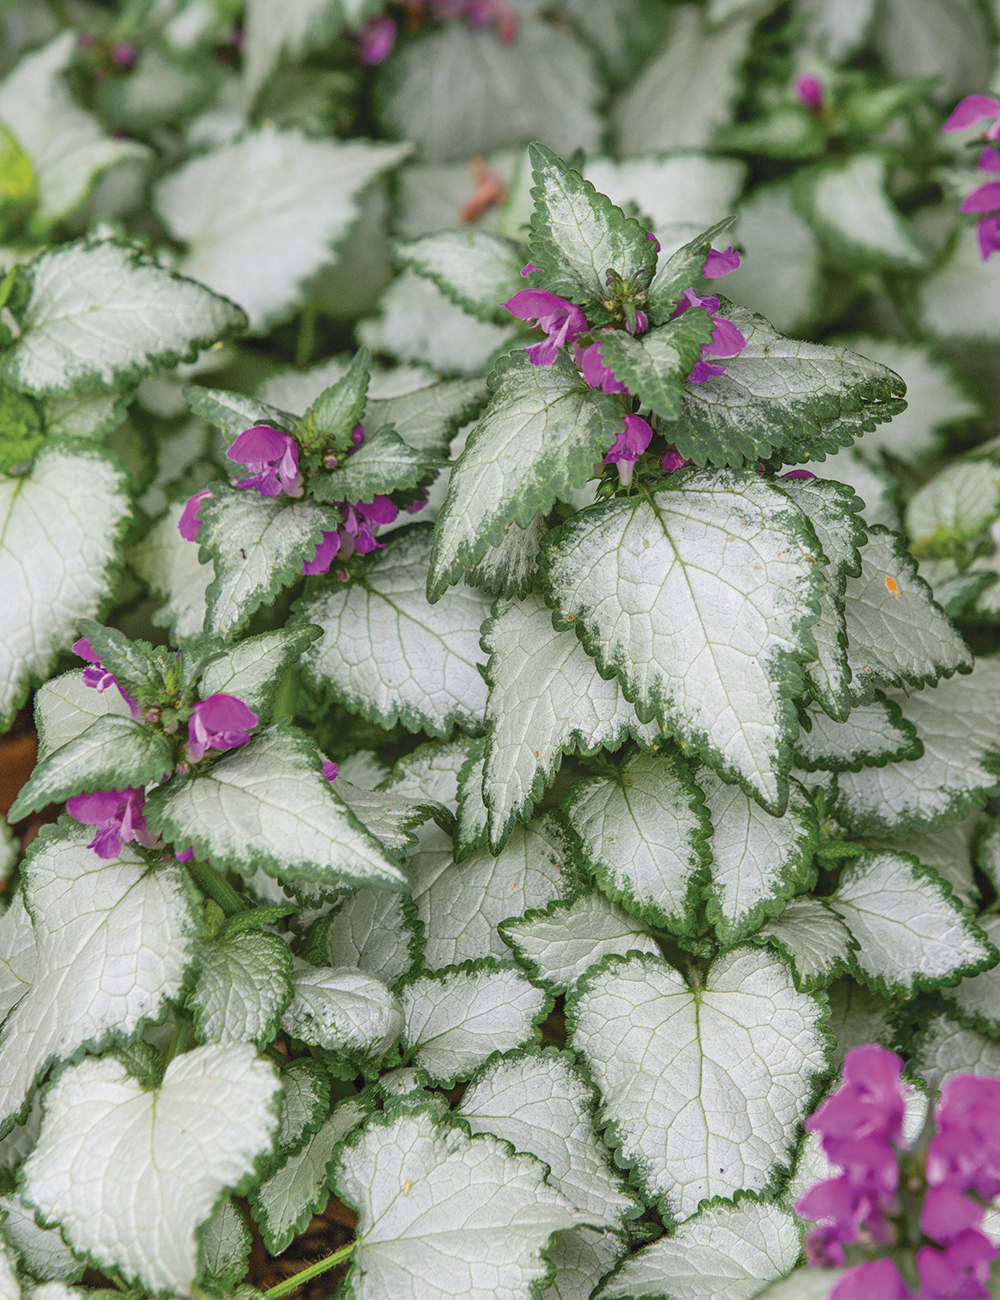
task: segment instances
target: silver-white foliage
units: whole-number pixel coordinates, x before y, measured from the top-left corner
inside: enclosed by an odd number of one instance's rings
[[[101,128],[97,119],[75,102],[63,77],[74,57],[76,42],[75,32],[65,29],[41,48],[26,55],[0,84],[0,121],[8,128],[31,161],[40,200],[34,219],[43,229],[71,215],[85,200],[101,172],[131,160],[145,161],[151,152],[137,141],[111,138]]]
[[[909,230],[905,221],[886,193],[886,161],[879,154],[854,154],[846,164],[832,166],[818,172],[812,182],[809,203],[812,218],[822,235],[836,248],[884,266],[919,269],[926,265],[926,255]]]
[[[264,127],[189,162],[157,183],[154,204],[171,233],[188,247],[178,269],[245,307],[254,330],[261,331],[292,313],[301,295],[301,282],[335,258],[330,245],[342,237],[359,213],[357,194],[380,173],[396,165],[411,150],[408,145],[309,138],[297,130]]]
[[[248,1041],[264,1047],[275,1035],[281,1015],[292,998],[291,970],[293,962],[288,947],[279,936],[259,932],[248,932],[228,940],[222,939],[209,942],[201,948],[198,978],[189,1000],[202,1041],[221,1043]]]
[[[326,950],[330,965],[337,967],[354,967],[390,986],[411,968],[416,942],[411,920],[401,894],[369,886],[358,890],[343,902],[334,912],[327,931]]]
[[[214,576],[213,564],[200,562],[199,548],[182,539],[176,528],[185,503],[179,502],[169,508],[164,516],[156,522],[142,541],[131,553],[130,559],[138,574],[149,586],[152,596],[163,604],[152,616],[154,624],[170,628],[174,640],[196,637],[202,632],[206,613],[206,591]]]
[[[870,700],[875,687],[927,684],[972,666],[972,657],[960,635],[954,629],[941,609],[932,602],[930,589],[917,575],[915,566],[898,537],[882,529],[872,529],[862,555],[861,576],[847,580],[844,609],[848,641],[848,660],[853,676],[850,690],[855,703]]]
[[[675,10],[670,36],[662,52],[648,64],[613,109],[620,153],[627,157],[676,148],[701,148],[710,144],[716,129],[729,120],[731,107],[739,91],[738,68],[745,57],[752,26],[745,18],[714,31],[709,29],[699,8],[688,4]]]
[[[739,206],[739,221],[734,233],[742,247],[741,265],[725,279],[726,295],[740,305],[762,314],[780,331],[793,331],[816,313],[821,282],[821,249],[815,233],[794,206],[791,187],[786,181],[756,187]]]
[[[489,811],[492,844],[498,848],[516,816],[525,816],[557,773],[563,752],[618,748],[629,735],[648,744],[658,736],[654,725],[641,723],[615,679],[605,680],[572,631],[558,631],[553,627],[552,614],[539,596],[533,594],[520,601],[500,601],[483,632],[483,646],[491,656],[487,669],[490,687],[486,711],[488,734],[482,794]]]
[[[55,832],[43,833],[24,868],[26,901],[34,921],[37,955],[33,983],[6,1020],[0,1033],[0,1122],[5,1128],[24,1105],[37,1075],[50,1061],[70,1057],[85,1044],[97,1047],[113,1036],[133,1036],[143,1023],[163,1015],[167,999],[179,996],[186,971],[196,952],[193,906],[182,869],[174,864],[149,872],[145,861],[127,845],[117,858],[104,862],[86,847],[93,833],[89,827],[65,823]]]
[[[690,924],[696,893],[708,856],[705,843],[708,828],[701,799],[684,765],[672,751],[664,754],[635,754],[613,777],[596,776],[579,781],[572,789],[563,808],[586,867],[595,874],[603,890],[635,912],[668,927],[682,930]]]
[[[933,871],[920,869],[917,863],[905,854],[889,851],[871,853],[846,865],[831,904],[846,923],[859,947],[854,957],[861,972],[878,989],[906,994],[943,982],[955,982],[959,974],[982,969],[995,959],[982,933],[973,925]]]
[[[660,949],[641,924],[599,890],[565,900],[557,900],[544,910],[501,923],[500,933],[535,978],[551,987],[557,993],[565,993],[592,966],[611,954],[623,956],[634,951],[658,955]]]
[[[366,1113],[365,1105],[351,1097],[338,1104],[329,1118],[309,1139],[303,1148],[287,1158],[281,1165],[251,1196],[252,1207],[270,1253],[278,1254],[287,1248],[295,1234],[304,1230],[313,1214],[322,1210],[329,1196],[328,1170],[335,1146],[362,1121]]]
[[[759,932],[761,938],[772,937],[790,959],[800,988],[826,983],[838,971],[849,963],[851,951],[856,947],[851,934],[841,917],[822,901],[808,897],[791,899],[779,917],[766,919]]]
[[[991,1037],[1000,1038],[1000,968],[995,966],[980,974],[964,979],[956,987],[942,991],[952,1001],[960,1015],[970,1018],[987,1030]],[[985,916],[977,923],[995,948],[1000,942],[1000,916]]]
[[[958,1074],[970,1073],[978,1075],[995,1076],[1000,1075],[1000,1043],[976,1030],[965,1027],[944,1014],[931,1017],[913,1052],[913,1068],[925,1079],[930,1090],[938,1090],[944,1082]]]
[[[517,826],[501,852],[495,857],[486,849],[477,850],[459,864],[454,861],[451,838],[437,826],[429,827],[406,865],[412,882],[412,896],[425,934],[423,961],[430,970],[489,956],[501,958],[509,954],[497,930],[498,923],[566,896],[573,885],[571,859],[562,829],[551,813]]]
[[[0,1219],[4,1236],[20,1255],[27,1271],[40,1281],[78,1281],[83,1274],[85,1265],[76,1258],[56,1229],[39,1227],[32,1211],[18,1195],[0,1195]]]
[[[738,948],[717,959],[697,993],[665,960],[632,956],[590,976],[569,1000],[573,1047],[582,1052],[602,1095],[601,1119],[607,1140],[618,1147],[645,1191],[678,1218],[689,1218],[704,1198],[733,1196],[739,1189],[762,1190],[793,1151],[797,1127],[807,1112],[813,1079],[826,1068],[826,1048],[821,1027],[823,1008],[808,995],[797,992],[785,962],[766,951]]]
[[[724,784],[712,770],[701,768],[696,776],[705,798],[713,830],[710,842],[712,886],[707,912],[721,941],[730,943],[756,929],[762,916],[779,913],[784,899],[807,883],[818,836],[816,810],[803,787],[790,780],[788,805],[782,818],[772,816],[737,787]]]
[[[493,1054],[523,1046],[533,1038],[535,1023],[546,1005],[545,995],[516,970],[488,966],[477,969],[449,972],[437,977],[421,978],[405,986],[399,994],[404,1016],[404,1056],[427,1073],[433,1083],[468,1077]]]
[[[825,586],[815,555],[815,536],[806,519],[783,492],[753,473],[715,472],[691,473],[678,487],[659,492],[650,500],[614,501],[579,514],[565,526],[546,559],[551,601],[563,620],[572,619],[603,673],[617,673],[626,693],[643,709],[655,713],[682,740],[693,745],[729,780],[738,779],[763,804],[780,813],[787,797],[788,747],[794,712],[788,699],[796,663],[814,655],[811,627],[818,615],[818,599]]]
[[[488,1132],[509,1142],[517,1151],[528,1151],[549,1166],[551,1184],[580,1210],[621,1222],[638,1214],[640,1203],[623,1189],[621,1178],[611,1170],[610,1154],[593,1127],[594,1094],[568,1054],[546,1051],[539,1054],[518,1054],[495,1061],[473,1080],[463,1096],[456,1113],[467,1122],[474,1133]]]
[[[43,680],[59,652],[67,650],[77,637],[76,622],[80,617],[94,617],[109,594],[119,532],[130,513],[123,473],[99,449],[52,442],[40,451],[29,475],[21,477],[0,476],[0,623],[4,630],[0,651],[0,726],[8,725],[31,684]]]
[[[183,359],[246,322],[241,310],[195,282],[175,276],[135,248],[106,240],[84,240],[42,252],[29,266],[31,290],[23,315],[20,337],[3,361],[3,377],[19,388],[41,395],[85,389],[109,388]]]
[[[389,728],[399,720],[410,729],[446,737],[455,724],[474,731],[481,725],[487,689],[476,666],[481,659],[478,629],[490,610],[488,596],[470,587],[455,588],[432,607],[426,597],[427,564],[432,543],[431,528],[420,528],[391,543],[362,580],[331,587],[297,605],[297,618],[322,626],[323,634],[303,655],[305,677],[319,689],[328,689],[354,709]]]
[[[1000,726],[1000,663],[992,659],[979,659],[971,676],[955,676],[933,688],[905,696],[900,692],[888,692],[917,731],[925,749],[922,758],[840,774],[837,813],[853,829],[861,829],[883,836],[909,830],[938,830],[945,822],[959,819],[973,807],[982,806],[986,792],[993,791],[998,779],[987,760],[997,749],[997,737]]]
[[[806,711],[812,730],[800,729],[796,750],[797,759],[807,768],[835,771],[856,771],[866,766],[879,766],[891,759],[919,757],[920,743],[911,725],[905,722],[896,705],[877,695],[871,702],[854,706],[845,722],[837,722],[814,704]]]
[[[779,1206],[744,1198],[733,1208],[725,1204],[708,1206],[668,1236],[663,1237],[627,1258],[598,1292],[599,1300],[666,1294],[673,1300],[746,1300],[758,1294],[762,1285],[787,1273],[794,1265],[800,1254],[800,1232],[793,1215]]]
[[[425,1109],[412,1114],[390,1111],[372,1117],[362,1129],[345,1143],[332,1174],[337,1193],[360,1213],[348,1284],[357,1300],[520,1300],[547,1276],[547,1265],[542,1255],[552,1233],[585,1224],[607,1225],[603,1216],[582,1214],[545,1181],[545,1166],[528,1154],[515,1154],[506,1143],[487,1133],[469,1137],[459,1126],[442,1125]]]
[[[310,1045],[341,1052],[358,1052],[375,1057],[383,1055],[398,1038],[403,1027],[403,1015],[398,1001],[380,981],[350,968],[315,967],[295,958],[293,977],[294,995],[281,1022],[288,1033]]]
[[[160,1088],[147,1092],[114,1056],[87,1060],[60,1073],[47,1092],[40,1140],[24,1168],[24,1196],[46,1219],[56,1221],[73,1248],[151,1290],[190,1295],[198,1267],[197,1227],[208,1219],[222,1192],[238,1184],[270,1148],[278,1120],[279,1075],[248,1043],[198,1048],[170,1062]]]
[[[280,880],[357,884],[376,883],[397,889],[407,886],[402,872],[377,839],[360,824],[319,771],[320,760],[311,741],[278,723],[256,734],[252,743],[222,757],[208,772],[159,787],[147,800],[146,811],[180,847],[195,846],[199,856],[251,876],[258,867]]]

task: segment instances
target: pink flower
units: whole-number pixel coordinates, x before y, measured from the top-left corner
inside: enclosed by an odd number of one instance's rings
[[[873,1137],[892,1142],[901,1142],[904,1111],[904,1096],[900,1079],[903,1062],[898,1055],[874,1043],[852,1049],[846,1054],[843,1069],[844,1084],[806,1121],[806,1129],[822,1134],[823,1149],[831,1160],[838,1164],[843,1143]]]
[[[321,540],[317,545],[313,560],[304,562],[302,571],[305,576],[320,575],[327,573],[341,545],[341,539],[338,531],[323,531]]]
[[[814,473],[803,469],[797,469],[781,475],[782,479],[801,480],[811,480],[817,477]]]
[[[715,295],[700,297],[689,287],[682,293],[680,302],[671,315],[672,320],[691,307],[700,307],[708,311],[713,322],[713,334],[710,342],[702,346],[701,358],[696,364],[688,378],[689,382],[701,384],[713,376],[725,373],[725,368],[704,360],[711,355],[724,358],[737,355],[745,349],[747,342],[741,331],[729,320],[716,314],[719,310],[719,301]]]
[[[303,480],[298,468],[298,447],[292,436],[260,424],[243,431],[234,441],[226,453],[228,459],[246,465],[251,471],[250,477],[236,481],[240,488],[256,488],[262,495],[272,498],[283,492],[292,497],[301,497],[303,492]]]
[[[83,824],[97,826],[97,833],[88,846],[101,858],[107,860],[118,856],[124,843],[134,840],[147,847],[155,847],[158,841],[150,834],[142,812],[144,804],[144,791],[140,786],[123,790],[112,790],[68,798],[66,806],[70,815]]]
[[[121,686],[113,674],[101,667],[101,661],[87,638],[80,638],[71,647],[73,653],[86,660],[89,666],[83,670],[82,677],[83,684],[102,693],[111,686],[116,687],[122,697],[129,705],[134,716],[138,716],[139,710],[136,702]]]
[[[134,63],[138,52],[136,46],[130,42],[122,40],[116,42],[112,47],[110,54],[111,62],[117,67],[123,69],[130,67]]]
[[[604,459],[604,464],[617,464],[621,485],[628,486],[631,482],[634,464],[646,450],[652,436],[652,429],[646,421],[637,415],[629,414],[624,417],[624,426],[617,436],[614,444]]]
[[[838,1281],[829,1294],[829,1300],[910,1300],[911,1292],[892,1260],[883,1259],[864,1263],[848,1270]]]
[[[250,739],[248,731],[257,725],[258,718],[243,701],[234,696],[223,693],[217,693],[195,704],[188,722],[188,754],[190,761],[196,763],[200,761],[207,749],[223,751],[246,744]]]
[[[322,775],[330,782],[336,780],[339,774],[339,769],[337,763],[331,760],[324,758],[322,762]]]
[[[980,1227],[984,1209],[955,1188],[947,1186],[930,1187],[925,1196],[920,1222],[921,1227],[925,1234],[942,1243],[947,1243],[966,1231]]]
[[[520,270],[520,274],[523,278],[535,272],[538,268],[530,261]]]
[[[988,212],[1000,209],[1000,182],[994,181],[983,184],[976,188],[961,204],[960,210],[965,213],[978,212]]]
[[[198,515],[202,502],[206,499],[212,499],[214,493],[209,489],[205,489],[189,497],[177,525],[179,533],[185,541],[193,542],[201,525]]]
[[[812,112],[818,112],[822,105],[824,97],[824,90],[822,84],[818,78],[811,74],[806,74],[799,77],[796,83],[796,94],[800,102]]]
[[[990,1287],[991,1263],[1000,1253],[983,1233],[972,1230],[959,1234],[942,1251],[929,1246],[917,1251],[916,1262],[922,1285],[921,1294],[922,1300],[946,1300],[951,1297],[961,1300],[986,1300],[992,1293]]]
[[[678,450],[672,449],[661,458],[660,465],[661,470],[665,473],[672,473],[689,466],[694,463],[692,460],[684,458]]]
[[[992,119],[992,124],[986,132],[987,138],[993,139],[1000,138],[1000,101],[986,95],[974,94],[964,98],[953,111],[942,127],[943,132],[951,132],[967,129],[983,119]]]
[[[174,857],[180,863],[185,863],[192,860],[194,856],[193,848],[189,848],[185,850],[175,850]]]
[[[626,385],[616,379],[610,367],[604,363],[600,351],[600,340],[583,349],[574,343],[574,355],[589,386],[601,388],[605,393],[624,393],[628,391]]]
[[[395,22],[390,16],[371,17],[361,29],[357,36],[360,57],[363,62],[369,65],[380,65],[390,54],[394,46],[397,34],[397,27]]]
[[[732,272],[740,266],[740,256],[731,245],[723,252],[712,249],[706,258],[702,273],[705,278],[717,278]]]
[[[661,250],[660,242],[653,232],[646,232],[646,240],[655,244],[655,250],[658,254]]]
[[[985,262],[993,252],[1000,251],[1000,217],[993,215],[981,219],[977,224],[977,234],[982,258]]]
[[[548,336],[546,340],[525,349],[533,365],[548,366],[555,363],[560,349],[588,329],[586,318],[580,308],[555,294],[543,290],[527,289],[518,292],[503,305],[513,315],[542,329]]]
[[[932,1187],[949,1186],[960,1191],[972,1190],[988,1201],[1000,1194],[1000,1079],[965,1074],[953,1078],[944,1085],[935,1115],[938,1131],[930,1143],[927,1155],[927,1179]]]

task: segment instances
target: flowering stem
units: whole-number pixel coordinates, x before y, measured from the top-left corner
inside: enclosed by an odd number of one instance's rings
[[[294,1290],[300,1285],[333,1268],[347,1259],[354,1249],[356,1242],[350,1242],[343,1248],[311,1265],[267,1290],[264,1295],[272,1300],[285,1295]]]
[[[228,882],[208,863],[191,860],[186,864],[189,872],[200,889],[217,903],[228,917],[249,909],[248,905]]]

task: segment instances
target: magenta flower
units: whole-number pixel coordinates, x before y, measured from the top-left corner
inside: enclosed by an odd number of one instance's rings
[[[107,860],[118,856],[124,843],[134,840],[147,847],[155,847],[158,842],[149,832],[143,813],[144,791],[140,786],[123,790],[113,790],[72,797],[66,803],[68,813],[82,824],[96,826],[97,832],[88,846],[101,858]]]
[[[391,17],[380,16],[369,18],[357,35],[360,57],[363,62],[369,65],[380,65],[390,54],[394,46],[397,34],[397,25]]]
[[[702,274],[706,278],[716,278],[730,273],[738,268],[740,264],[740,255],[730,246],[723,252],[713,249],[709,253],[705,261]]]
[[[992,1293],[990,1287],[991,1263],[1000,1253],[983,1233],[974,1230],[960,1233],[942,1251],[930,1246],[921,1248],[917,1253],[916,1262],[922,1285],[921,1294],[922,1300],[946,1300],[951,1297],[961,1300],[987,1300]]]
[[[665,473],[672,473],[689,466],[694,463],[692,460],[684,458],[678,450],[672,449],[663,456],[660,461],[660,468]]]
[[[821,1134],[823,1149],[832,1162],[839,1164],[841,1144],[871,1137],[901,1143],[904,1112],[904,1096],[901,1083],[902,1060],[898,1055],[876,1044],[869,1044],[852,1049],[846,1054],[843,1069],[844,1084],[805,1122],[807,1130]]]
[[[972,1190],[988,1202],[1000,1193],[1000,1079],[961,1074],[944,1084],[935,1115],[938,1131],[929,1146],[927,1156],[927,1179],[932,1187],[948,1186],[961,1191]]]
[[[655,243],[655,250],[658,254],[661,250],[661,246],[660,242],[653,232],[646,232],[646,241]]]
[[[818,112],[822,105],[824,97],[824,89],[821,82],[815,75],[806,74],[799,77],[796,83],[796,94],[800,102],[812,112]]]
[[[113,674],[102,668],[100,658],[87,638],[80,638],[71,647],[73,653],[86,660],[89,666],[83,670],[82,677],[83,684],[102,693],[111,686],[116,687],[123,699],[129,705],[134,717],[139,715],[137,703],[121,686]]]
[[[338,531],[323,531],[321,541],[317,544],[315,556],[312,560],[304,562],[302,571],[304,576],[322,575],[328,573],[333,560],[336,556],[341,545],[341,539]]]
[[[980,212],[989,212],[1000,209],[1000,181],[991,181],[976,188],[961,204],[960,210],[965,213]]]
[[[180,863],[185,863],[192,860],[194,857],[194,852],[192,847],[185,850],[175,850],[174,857]]]
[[[525,265],[520,272],[520,276],[525,277],[535,272],[537,268],[533,263],[529,261]]]
[[[797,469],[781,475],[782,479],[801,480],[811,480],[817,477],[815,473],[802,469]]]
[[[256,488],[262,495],[272,498],[283,492],[292,497],[301,497],[303,492],[303,480],[298,468],[298,447],[292,436],[260,424],[243,431],[234,441],[226,453],[228,459],[247,466],[252,471],[250,476],[236,482],[240,488]]]
[[[645,420],[635,414],[629,414],[624,417],[624,428],[617,434],[614,444],[604,459],[604,464],[617,464],[620,482],[624,486],[628,486],[631,482],[634,464],[646,450],[652,437],[652,429]]]
[[[239,698],[223,693],[217,693],[195,704],[188,722],[188,755],[191,762],[196,763],[200,761],[207,749],[223,751],[246,744],[250,739],[248,731],[258,724],[257,715]]]
[[[202,502],[206,499],[212,499],[214,493],[209,489],[205,489],[193,495],[187,500],[177,526],[180,534],[185,541],[193,542],[201,525],[198,515]]]
[[[964,98],[956,107],[943,125],[942,130],[947,133],[967,129],[984,119],[991,120],[993,124],[985,131],[986,139],[1000,139],[1000,100],[984,95],[974,94]]]
[[[601,388],[605,393],[624,393],[628,391],[626,385],[616,379],[610,367],[604,363],[600,351],[600,340],[583,349],[578,344],[574,344],[574,355],[589,386]]]
[[[337,763],[328,759],[323,759],[321,768],[322,774],[330,783],[338,778],[339,770]]]
[[[586,317],[578,306],[550,292],[533,289],[527,289],[518,292],[503,305],[512,315],[541,329],[549,336],[543,341],[525,349],[532,364],[538,366],[548,366],[554,364],[561,348],[588,330]]]
[[[705,360],[711,356],[726,358],[737,355],[745,349],[747,342],[741,331],[729,320],[716,314],[719,310],[719,301],[716,295],[701,297],[689,288],[682,293],[680,302],[671,315],[672,320],[691,307],[700,307],[708,311],[713,322],[713,334],[710,342],[702,346],[701,357],[688,377],[689,382],[701,384],[713,376],[725,373],[725,368]]]
[[[910,1300],[911,1292],[892,1260],[883,1259],[864,1263],[847,1271],[829,1293],[829,1300]]]

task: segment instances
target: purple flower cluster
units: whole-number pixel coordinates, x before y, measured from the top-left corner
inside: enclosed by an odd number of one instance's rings
[[[899,1172],[895,1147],[901,1142],[905,1099],[901,1083],[902,1061],[897,1055],[875,1044],[854,1048],[846,1056],[843,1071],[844,1084],[807,1120],[806,1128],[821,1135],[821,1146],[831,1163],[843,1170],[839,1176],[818,1182],[801,1197],[796,1206],[797,1214],[818,1224],[806,1238],[805,1249],[810,1263],[817,1266],[841,1266],[844,1262],[843,1244],[855,1241],[864,1230],[867,1241],[884,1244],[892,1239],[892,1229],[885,1216],[898,1212],[896,1194]]]
[[[283,493],[297,499],[303,495],[303,480],[298,461],[298,445],[293,437],[267,426],[254,426],[240,433],[226,453],[228,458],[246,466],[252,471],[248,477],[236,480],[235,486],[273,498]],[[374,531],[378,526],[393,522],[399,513],[388,495],[376,495],[371,502],[335,502],[344,521],[340,529],[323,532],[314,557],[303,564],[303,575],[327,574],[335,557],[345,559],[355,553],[364,554],[384,545],[375,540]],[[202,503],[213,496],[211,489],[205,489],[189,497],[178,523],[178,530],[185,541],[195,541],[202,521],[198,517]],[[364,427],[359,424],[353,431],[354,449],[364,443]],[[407,509],[413,514],[427,503],[419,500]],[[335,469],[337,457],[327,457],[327,468]]]
[[[811,1266],[840,1267],[844,1262],[844,1245],[855,1242],[872,1247],[894,1244],[897,1235],[890,1218],[900,1213],[898,1151],[903,1141],[904,1096],[900,1057],[875,1044],[850,1050],[845,1059],[842,1085],[807,1121],[806,1128],[821,1135],[821,1145],[830,1162],[842,1172],[813,1186],[796,1202],[796,1213],[818,1224],[806,1237],[805,1250]],[[984,1204],[1000,1193],[1000,1079],[961,1075],[945,1084],[935,1115],[937,1131],[928,1148],[926,1162],[927,1189],[920,1216],[921,1232],[939,1245],[922,1245],[914,1258],[921,1286],[917,1300],[988,1300],[991,1264],[1000,1253],[981,1230]],[[885,1258],[867,1261],[848,1270],[830,1292],[830,1300],[913,1300],[911,1291],[893,1261]]]
[[[592,332],[582,308],[550,291],[525,288],[502,304],[512,315],[544,331],[545,339],[524,349],[534,366],[554,365],[562,349],[572,343],[574,357],[587,384],[609,394],[628,393],[627,385],[618,379],[603,358],[600,337],[583,348],[575,340]],[[725,372],[725,367],[706,360],[707,356],[721,358],[736,356],[745,349],[747,341],[740,330],[730,321],[720,315],[717,295],[701,297],[687,288],[671,318],[675,318],[691,307],[702,307],[710,313],[713,323],[712,341],[702,346],[702,354],[687,379],[697,385]],[[603,463],[618,465],[620,481],[626,487],[631,481],[634,464],[646,450],[653,434],[650,425],[636,414],[625,415],[623,427]],[[704,278],[716,278],[737,269],[741,260],[732,245],[724,251],[710,250],[702,270]],[[671,450],[660,460],[663,472],[671,472],[692,463]],[[634,322],[626,327],[637,335],[648,330],[648,317],[636,310]],[[537,268],[529,261],[521,271],[522,277],[534,273]],[[649,231],[646,238],[660,247],[655,235]],[[596,331],[599,335],[614,332],[609,328]]]
[[[258,717],[240,698],[224,693],[217,693],[195,704],[188,722],[188,734],[187,751],[190,761],[197,764],[208,749],[223,751],[244,745],[250,741],[249,730],[257,725]]]
[[[988,1203],[1000,1193],[1000,1079],[961,1074],[945,1083],[935,1114],[937,1131],[928,1148],[926,1165],[928,1189],[920,1221],[923,1232],[942,1247],[924,1246],[918,1251],[916,1260],[924,1297],[957,1297],[961,1300],[983,1300],[991,1294],[989,1283],[992,1262],[1000,1253],[981,1229],[984,1207],[966,1193],[972,1192]]]
[[[136,702],[121,686],[114,675],[102,667],[100,659],[88,638],[80,638],[71,647],[73,653],[86,661],[89,665],[83,670],[82,677],[83,684],[102,693],[113,685],[129,705],[134,716],[138,716],[139,711]]]
[[[69,798],[66,805],[68,813],[82,824],[96,826],[96,834],[88,845],[101,859],[113,859],[121,852],[123,844],[135,840],[146,847],[155,848],[158,842],[150,834],[143,812],[144,792],[140,786],[123,790],[104,791]]]
[[[965,97],[958,105],[941,128],[947,133],[966,129],[985,119],[991,122],[982,137],[985,143],[978,161],[979,168],[984,172],[993,173],[1000,171],[1000,150],[992,145],[994,141],[1000,142],[1000,101],[988,96],[976,94]],[[987,260],[993,252],[1000,250],[1000,181],[990,181],[979,186],[962,202],[961,211],[965,213],[985,213],[978,223],[978,238],[983,261]]]
[[[404,0],[412,17],[427,10],[437,19],[442,21],[466,18],[472,30],[477,31],[493,25],[501,41],[510,44],[518,38],[518,17],[515,9],[501,0]],[[381,64],[388,56],[394,47],[398,31],[397,22],[391,17],[382,15],[369,19],[358,33],[357,40],[361,60],[370,65]]]

